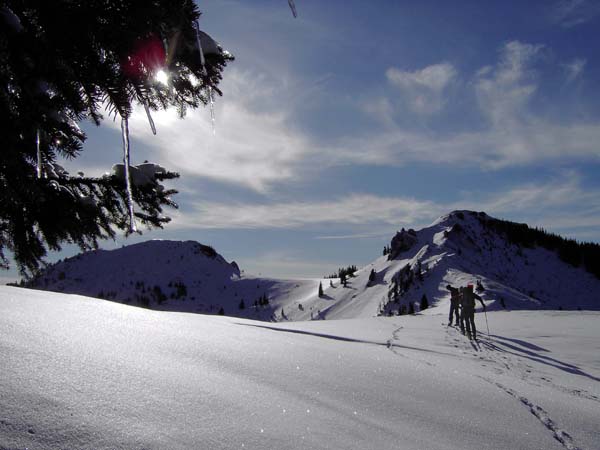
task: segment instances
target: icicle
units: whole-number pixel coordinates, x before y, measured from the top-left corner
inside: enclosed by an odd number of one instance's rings
[[[195,24],[195,28],[197,43],[202,69],[202,75],[206,77],[208,74],[206,69],[205,62],[204,54],[201,43],[200,34],[200,30],[198,21],[196,19]]]
[[[40,132],[38,128],[36,131],[36,138],[37,160],[37,177],[38,179],[42,178],[42,157],[40,143]]]
[[[155,135],[157,134],[155,124],[151,115],[149,107],[147,101],[144,100],[143,103],[147,116],[153,135]]]
[[[129,232],[133,233],[137,231],[134,213],[133,199],[130,175],[130,153],[129,142],[128,117],[122,117],[121,124],[123,147],[123,153],[124,173],[126,185],[128,209],[129,209],[130,228]]]
[[[195,22],[195,28],[197,43],[202,69],[202,75],[205,77],[209,76],[205,65],[205,61],[204,54],[201,43],[199,24],[197,20]],[[212,88],[209,84],[208,91],[210,106],[211,119],[213,135],[216,134],[215,124],[214,103],[212,92]]]
[[[297,12],[296,7],[294,1],[295,0],[288,0],[288,3],[294,17],[295,18],[297,18]]]
[[[212,129],[213,135],[216,135],[215,120],[214,102],[213,98],[212,87],[209,86],[208,91],[210,106],[211,119]]]

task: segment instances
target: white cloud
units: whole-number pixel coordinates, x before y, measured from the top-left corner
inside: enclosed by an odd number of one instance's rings
[[[342,161],[360,164],[400,166],[414,162],[421,162],[433,164],[455,164],[479,166],[487,170],[494,170],[512,166],[520,166],[546,159],[575,158],[599,158],[598,144],[600,140],[600,127],[597,123],[569,124],[554,124],[532,118],[520,122],[515,120],[511,124],[507,116],[506,126],[444,135],[421,133],[405,130],[399,127],[375,135],[349,139],[340,142],[335,150],[327,153],[337,156],[330,164]]]
[[[157,161],[170,169],[180,171],[182,175],[204,177],[235,184],[240,184],[258,191],[266,191],[272,183],[290,180],[296,176],[295,165],[300,163],[313,149],[306,137],[294,130],[290,123],[289,112],[282,94],[285,90],[282,85],[273,86],[274,81],[252,74],[231,69],[222,85],[226,96],[215,101],[216,129],[213,135],[208,107],[190,111],[184,120],[179,120],[174,111],[160,111],[152,114],[158,130],[156,137],[151,134],[143,108],[139,108],[130,120],[131,134],[153,150]]]
[[[369,99],[361,105],[363,111],[379,120],[384,124],[388,126],[394,126],[395,123],[393,119],[394,112],[394,108],[390,100],[386,97],[382,97],[377,99]]]
[[[583,189],[581,185],[581,179],[577,172],[567,171],[552,180],[542,183],[534,182],[516,186],[504,192],[490,195],[482,204],[485,209],[495,213],[516,212],[538,214],[559,208],[564,212],[569,207],[577,209],[584,205],[600,204],[595,198],[596,193]]]
[[[275,228],[284,229],[318,225],[341,224],[345,226],[356,226],[372,224],[385,224],[394,226],[413,223],[431,216],[431,211],[440,208],[432,202],[400,197],[383,197],[367,194],[353,194],[328,201],[310,202],[301,202],[295,201],[267,204],[196,202],[184,213],[176,213],[171,228],[229,228],[240,229]]]
[[[582,73],[586,65],[587,61],[584,59],[577,58],[570,62],[563,65],[567,74],[567,82],[571,82],[578,78]]]
[[[501,49],[499,63],[493,68],[487,67],[478,71],[475,82],[475,90],[479,105],[482,111],[491,121],[494,127],[504,127],[520,120],[526,106],[537,89],[534,72],[531,67],[533,63],[543,46],[523,43],[516,41],[511,41]]]
[[[456,69],[449,63],[445,62],[428,66],[422,69],[413,72],[407,71],[403,71],[394,67],[389,68],[386,72],[386,76],[389,82],[400,89],[408,101],[411,108],[416,112],[422,114],[430,114],[438,112],[444,107],[445,103],[444,91],[455,79],[457,75]]]
[[[600,4],[595,0],[558,0],[550,10],[550,18],[552,23],[559,25],[564,28],[569,28],[583,24],[593,19],[596,15],[600,14]]]
[[[203,229],[298,229],[329,230],[333,224],[342,232],[338,235],[320,234],[317,239],[349,239],[389,237],[400,227],[423,227],[445,213],[458,209],[483,210],[493,216],[524,222],[557,231],[568,230],[570,234],[576,237],[578,232],[586,233],[588,228],[600,225],[600,191],[584,187],[582,177],[575,171],[566,171],[545,182],[533,182],[508,187],[504,190],[488,193],[463,194],[463,198],[447,203],[396,196],[380,196],[368,194],[355,194],[323,201],[295,201],[266,204],[250,203],[224,203],[199,201],[187,207],[185,212],[177,212],[169,229],[174,230],[189,228]]]
[[[532,101],[539,88],[539,73],[536,69],[538,63],[544,60],[544,46],[512,41],[501,47],[497,64],[485,66],[478,70],[469,86],[473,89],[479,111],[487,122],[485,127],[467,131],[438,133],[425,130],[414,131],[392,123],[386,102],[376,103],[371,112],[384,118],[392,126],[381,132],[360,138],[341,139],[333,152],[327,152],[339,156],[338,160],[360,164],[387,165],[404,165],[415,161],[436,164],[465,164],[478,166],[488,170],[529,164],[543,160],[583,158],[599,160],[600,124],[596,121],[569,121],[555,122],[542,118],[533,111]],[[397,83],[407,85],[428,84],[424,80],[430,79],[417,73],[403,73],[393,72]],[[574,61],[573,70],[582,70],[582,61]],[[444,82],[430,83],[440,88]]]

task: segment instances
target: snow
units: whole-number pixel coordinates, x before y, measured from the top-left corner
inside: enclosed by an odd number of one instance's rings
[[[366,449],[551,449],[600,447],[599,415],[600,347],[599,312],[570,311],[497,311],[488,313],[491,336],[482,335],[479,343],[471,342],[454,329],[440,325],[445,319],[445,311],[427,315],[324,321],[268,323],[236,318],[148,310],[92,298],[0,286],[0,448],[129,448]],[[482,329],[483,318],[478,313],[475,320]]]
[[[143,186],[151,184],[156,184],[156,174],[166,174],[166,169],[158,164],[150,163],[144,163],[137,165],[129,165],[129,171],[132,184],[136,186]],[[125,168],[124,164],[114,164],[111,170],[111,175],[121,180],[125,181]]]

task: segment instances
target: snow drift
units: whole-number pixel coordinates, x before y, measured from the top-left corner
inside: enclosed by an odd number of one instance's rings
[[[443,315],[415,316],[275,324],[232,318],[148,310],[92,298],[0,286],[0,448],[71,449],[233,449],[418,449],[590,449],[600,447],[598,421],[600,366],[598,362],[598,312],[490,312],[492,336],[471,343],[453,329],[440,326]]]

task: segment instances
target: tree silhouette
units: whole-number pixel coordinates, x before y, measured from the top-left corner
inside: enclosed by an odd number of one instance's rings
[[[60,250],[63,243],[74,243],[83,250],[97,248],[99,239],[114,238],[117,231],[135,232],[137,222],[149,228],[162,226],[170,220],[163,212],[163,207],[177,207],[171,197],[177,191],[164,189],[161,182],[179,175],[156,165],[129,167],[126,154],[123,165],[115,166],[112,174],[102,177],[68,174],[57,162],[58,157],[75,158],[82,152],[86,137],[77,124],[87,119],[99,126],[102,122],[101,108],[106,107],[111,117],[121,119],[124,149],[128,147],[128,119],[136,104],[144,106],[149,116],[152,110],[175,108],[183,118],[187,108],[195,108],[209,101],[208,92],[220,93],[218,84],[227,61],[234,59],[198,28],[199,11],[192,0],[160,0],[78,1],[69,0],[37,1],[3,0],[0,5],[0,121],[3,125],[0,171],[0,264],[9,267],[4,250],[11,251],[22,275],[35,273],[49,250]]]

